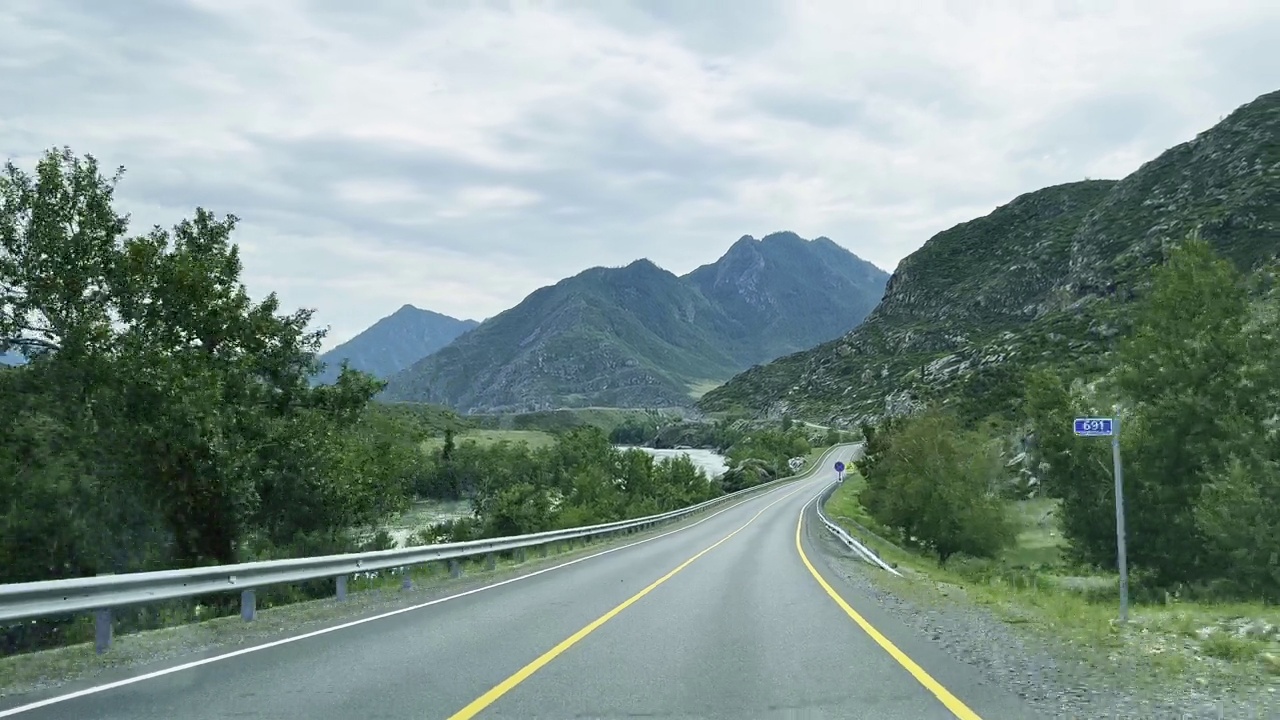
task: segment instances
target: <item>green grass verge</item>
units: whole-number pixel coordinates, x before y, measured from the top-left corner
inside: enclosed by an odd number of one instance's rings
[[[835,446],[819,446],[813,448],[805,457],[805,469],[807,470],[820,460],[822,455]]]
[[[1005,622],[1023,627],[1081,662],[1153,687],[1173,680],[1224,683],[1234,687],[1274,684],[1280,676],[1280,608],[1254,603],[1167,602],[1132,605],[1128,627],[1118,623],[1118,578],[1112,575],[1072,571],[1062,558],[1063,542],[1057,521],[1055,501],[1043,499],[1011,503],[1010,509],[1021,525],[1017,543],[994,560],[954,559],[945,566],[928,556],[893,544],[857,500],[865,481],[853,472],[825,505],[826,513],[904,574],[904,579],[884,573],[873,574],[875,581],[906,600],[927,604],[965,602],[987,607]]]

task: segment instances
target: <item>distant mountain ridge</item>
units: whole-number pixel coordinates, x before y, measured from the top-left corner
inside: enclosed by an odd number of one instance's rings
[[[807,241],[788,231],[760,238],[742,237],[719,260],[680,277],[644,259],[616,268],[595,267],[530,294],[516,306],[492,318],[438,352],[423,358],[389,379],[384,399],[445,404],[465,412],[514,412],[578,406],[665,407],[690,405],[699,386],[713,385],[758,362],[834,337],[857,325],[880,297],[889,275],[826,238]]]
[[[743,358],[752,365],[803,349],[854,326],[876,306],[887,280],[886,272],[860,259],[828,238],[820,237],[808,241],[791,232],[769,234],[764,241],[743,235],[717,262],[699,267],[684,277],[737,323],[736,338],[745,344]],[[816,294],[832,305],[829,312],[803,312],[803,304],[812,300]]]
[[[1164,248],[1194,231],[1241,268],[1254,268],[1280,254],[1280,92],[1271,92],[1237,109],[1214,127],[1163,153],[1122,180],[1086,180],[1025,193],[985,216],[940,232],[899,264],[879,304],[862,325],[839,338],[746,371],[699,399],[704,412],[733,409],[846,423],[902,412],[928,399],[954,400],[966,395],[998,404],[1001,392],[1016,394],[1020,373],[1033,366],[1051,366],[1072,374],[1087,373],[1130,321],[1124,305],[1139,293],[1148,271],[1162,261]]]
[[[474,320],[461,320],[407,304],[349,340],[318,357],[325,366],[315,378],[315,382],[326,384],[336,381],[344,358],[355,369],[386,379],[420,359],[444,347],[466,332],[480,324]]]

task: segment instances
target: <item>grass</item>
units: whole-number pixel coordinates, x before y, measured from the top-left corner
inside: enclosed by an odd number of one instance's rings
[[[807,469],[813,466],[832,446],[826,445],[814,447],[805,457],[806,463],[804,467]]]
[[[921,603],[968,602],[986,607],[1007,623],[1021,626],[1078,660],[1117,677],[1154,687],[1174,680],[1224,683],[1232,687],[1270,685],[1280,676],[1280,609],[1258,603],[1162,602],[1131,605],[1129,626],[1118,624],[1118,577],[1076,570],[1063,560],[1064,542],[1058,527],[1056,501],[1043,499],[1010,503],[1010,510],[1021,526],[1015,545],[993,560],[954,558],[945,567],[929,556],[891,543],[857,500],[865,481],[854,472],[825,505],[828,514],[906,576],[901,580],[886,573],[873,576],[897,595]]]
[[[461,443],[471,439],[481,445],[492,445],[500,442],[521,443],[526,443],[532,448],[536,448],[550,445],[555,442],[554,436],[547,432],[535,430],[508,430],[478,429],[455,435],[455,443]],[[444,442],[443,436],[429,439],[423,442],[423,449],[429,451],[434,450],[442,446]]]
[[[707,393],[722,385],[725,381],[706,380],[689,383],[689,394],[691,398],[698,399]]]

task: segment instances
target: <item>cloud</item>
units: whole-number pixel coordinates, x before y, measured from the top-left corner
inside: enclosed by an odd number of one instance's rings
[[[407,302],[461,317],[484,318],[513,305],[535,288],[594,265],[621,265],[643,255],[678,273],[713,260],[739,236],[783,229],[829,237],[888,270],[939,230],[980,215],[1028,190],[1087,177],[1119,177],[1264,92],[1278,89],[1280,54],[1269,49],[1280,32],[1280,7],[1269,0],[1222,0],[1214,4],[1065,2],[872,4],[831,1],[744,0],[730,5],[673,0],[626,0],[462,3],[208,0],[10,0],[0,7],[0,88],[7,108],[0,120],[0,151],[27,167],[48,147],[66,144],[129,170],[117,196],[139,229],[187,217],[196,205],[239,215],[248,286],[258,295],[275,289],[287,305],[315,307],[336,344]]]

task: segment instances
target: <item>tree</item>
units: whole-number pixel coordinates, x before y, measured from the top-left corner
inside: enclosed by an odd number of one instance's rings
[[[1222,560],[1196,522],[1195,507],[1207,482],[1229,464],[1233,455],[1247,456],[1248,447],[1264,437],[1274,395],[1260,391],[1257,377],[1251,377],[1250,339],[1244,331],[1250,312],[1248,290],[1240,273],[1228,262],[1216,256],[1209,244],[1193,236],[1172,251],[1166,263],[1155,271],[1150,289],[1135,309],[1136,320],[1133,334],[1120,345],[1117,386],[1132,408],[1124,423],[1127,505],[1129,509],[1130,556],[1135,566],[1148,567],[1161,582],[1194,581],[1215,575]]]
[[[1280,473],[1280,463],[1261,452],[1255,451],[1231,460],[1222,471],[1213,474],[1204,486],[1194,511],[1197,524],[1213,551],[1225,561],[1218,566],[1222,577],[1230,582],[1237,594],[1280,602]]]
[[[281,313],[275,294],[253,302],[242,283],[238,248],[229,240],[237,220],[197,208],[194,218],[135,237],[126,237],[128,218],[112,210],[113,192],[123,172],[104,178],[92,156],[78,158],[67,149],[47,152],[31,178],[9,162],[0,176],[0,345],[18,348],[32,362],[10,375],[28,399],[16,422],[59,428],[76,442],[47,448],[37,481],[56,497],[81,503],[83,531],[60,565],[82,572],[235,562],[253,544],[287,548],[297,537],[319,533],[333,536],[392,511],[406,502],[404,446],[374,431],[369,403],[383,384],[347,367],[335,385],[312,389],[309,382],[322,332],[309,331],[310,310]],[[11,421],[2,432],[12,448],[33,439]],[[377,426],[401,438],[404,427]]]
[[[860,428],[864,441],[862,456],[854,462],[860,474],[869,478],[875,471],[877,465],[889,449],[894,430],[901,424],[900,419],[893,417],[885,417],[876,425],[865,421],[861,423]]]
[[[955,417],[943,411],[932,409],[902,422],[888,437],[883,456],[873,465],[860,499],[869,512],[880,524],[900,532],[905,540],[932,550],[942,562],[958,553],[990,558],[1013,542],[1016,533],[999,492],[1003,468],[998,454],[989,439],[963,430]]]

